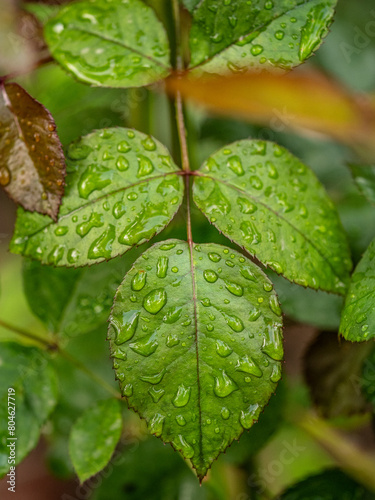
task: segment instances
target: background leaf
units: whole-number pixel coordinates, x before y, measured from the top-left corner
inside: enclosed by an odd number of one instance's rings
[[[359,190],[368,201],[374,205],[375,203],[375,165],[367,165],[363,166],[351,164],[350,163],[349,167],[352,173],[355,183]]]
[[[8,393],[8,388],[13,388],[15,392],[16,427],[15,434],[17,438],[16,451],[16,464],[20,463],[25,457],[38,443],[41,428],[55,406],[57,398],[57,382],[56,375],[42,351],[36,348],[23,346],[12,342],[1,342],[0,347],[0,398],[1,402],[0,435],[0,476],[5,475],[9,468],[8,461],[9,451],[7,447],[9,434],[8,429],[8,407],[7,403]]]
[[[102,401],[95,406],[89,409],[75,422],[70,435],[69,446],[70,454],[73,464],[81,483],[90,477],[102,470],[108,463],[121,436],[122,422],[121,408],[118,400],[113,399]]]
[[[136,131],[122,128],[113,128],[94,132],[73,143],[68,150],[68,167],[67,186],[58,221],[54,224],[49,218],[19,210],[15,231],[10,250],[39,260],[43,263],[72,267],[91,264],[112,258],[149,239],[164,228],[169,223],[181,204],[183,195],[183,181],[176,166],[165,147],[149,136]]]
[[[125,3],[115,1],[96,0],[72,3],[61,9],[57,15],[46,24],[45,31],[46,40],[53,56],[64,68],[73,73],[76,78],[84,82],[100,86],[119,87],[134,87],[147,85],[163,78],[169,74],[169,47],[165,31],[152,9],[139,0],[130,0]]]
[[[36,261],[25,260],[23,268],[23,281],[26,298],[32,311],[47,327],[52,332],[68,337],[79,335],[95,330],[100,325],[104,325],[108,318],[115,293],[125,273],[130,267],[128,259],[118,258],[109,262],[90,267],[76,269],[54,268],[50,266],[45,266]]]
[[[281,362],[283,355],[281,325],[281,311],[271,283],[257,266],[237,252],[215,244],[196,245],[190,250],[187,243],[176,240],[168,240],[153,246],[138,259],[117,292],[110,321],[109,335],[116,374],[121,383],[121,389],[129,404],[147,421],[150,432],[168,442],[190,460],[199,478],[203,478],[215,458],[257,420],[281,376]]]
[[[340,325],[340,333],[348,340],[354,342],[366,341],[375,337],[375,311],[374,302],[375,290],[373,284],[375,277],[375,240],[373,240],[364,254],[362,259],[357,266],[352,276],[345,302]]]
[[[374,496],[372,492],[370,492],[363,486],[351,479],[344,473],[338,469],[332,469],[315,476],[310,477],[293,486],[280,496],[280,500],[316,500],[318,495],[320,500],[372,500]]]
[[[194,181],[193,193],[194,201],[212,223],[228,237],[273,270],[300,285],[341,294],[345,293],[351,267],[351,263],[347,241],[337,214],[332,203],[312,171],[286,150],[276,144],[255,140],[244,140],[227,146],[213,154],[203,165]]]
[[[50,215],[54,219],[56,219],[64,190],[65,164],[61,145],[55,129],[55,123],[48,110],[35,100],[23,89],[16,83],[0,83],[0,159],[2,164],[0,168],[0,183],[5,189],[9,196],[28,210]]]
[[[336,0],[266,0],[258,0],[250,4],[245,0],[234,0],[230,2],[218,2],[214,0],[201,0],[193,12],[193,22],[190,35],[191,67],[198,68],[198,72],[218,73],[247,71],[249,68],[256,67],[289,69],[300,64],[317,49],[328,32],[328,28],[332,21]]]

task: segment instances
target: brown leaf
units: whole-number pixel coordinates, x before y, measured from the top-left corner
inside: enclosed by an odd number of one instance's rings
[[[182,96],[190,99],[212,111],[234,116],[264,124],[277,131],[292,128],[304,129],[325,134],[346,143],[368,146],[374,143],[375,129],[375,103],[371,96],[361,95],[353,95],[337,83],[316,72],[295,72],[284,75],[266,72],[240,74],[226,77],[216,76],[194,79],[187,74],[180,76],[173,76],[167,80],[167,88],[170,93],[181,92]]]
[[[47,214],[56,220],[64,189],[64,181],[66,169],[62,147],[56,131],[55,123],[49,111],[45,108],[16,83],[0,83],[0,183],[11,198],[28,210]]]

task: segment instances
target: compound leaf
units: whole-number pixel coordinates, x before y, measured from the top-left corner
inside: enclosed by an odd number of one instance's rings
[[[61,144],[57,135],[55,123],[49,111],[36,101],[21,87],[15,83],[0,83],[0,184],[12,199],[28,210],[47,214],[56,220],[64,190],[65,162]]]
[[[193,464],[199,478],[203,478],[215,458],[257,420],[281,376],[281,361],[283,357],[281,309],[271,283],[257,266],[237,252],[216,244],[193,245],[177,240],[168,240],[155,245],[140,257],[126,276],[116,295],[110,320],[109,337],[117,377],[120,381],[122,394],[127,398],[128,404],[146,419],[150,432],[168,442]]]
[[[374,286],[375,272],[375,238],[370,244],[356,268],[352,276],[345,302],[340,325],[340,333],[348,340],[354,342],[366,341],[375,338],[375,290]]]
[[[244,140],[225,147],[215,153],[203,164],[194,181],[193,195],[194,201],[211,222],[224,234],[251,254],[256,256],[262,263],[297,284],[340,294],[345,294],[351,266],[349,248],[337,212],[315,174],[285,149],[275,144],[257,140]]]
[[[61,9],[57,15],[46,24],[45,31],[46,40],[53,56],[63,67],[75,75],[78,80],[98,86],[119,87],[136,87],[150,84],[167,76],[170,70],[168,39],[165,30],[152,9],[139,0],[128,0],[122,3],[115,0],[79,1],[68,5]]]
[[[23,279],[25,295],[32,312],[47,326],[48,330],[66,337],[70,337],[90,332],[96,329],[107,321],[115,292],[125,273],[130,267],[126,259],[118,258],[107,263],[103,263],[95,266],[75,269],[57,268],[43,265],[36,261],[24,259],[23,272]]]
[[[215,0],[201,0],[193,12],[193,21],[190,38],[191,66],[195,71],[211,73],[241,72],[253,67],[289,69],[302,63],[317,49],[328,32],[328,28],[332,21],[337,0],[257,0],[250,3],[246,0],[219,1]]]
[[[150,137],[136,131],[122,128],[114,128],[96,131],[84,137],[69,147],[67,157],[68,169],[66,193],[63,200],[58,221],[54,223],[49,217],[27,213],[19,209],[14,236],[11,245],[11,250],[55,266],[76,267],[103,261],[124,253],[131,248],[148,240],[168,224],[180,206],[183,195],[183,182],[178,169],[165,147]]]
[[[370,203],[375,204],[375,165],[369,165],[363,166],[351,164],[349,167],[351,171],[354,181],[357,187],[361,193]]]
[[[82,484],[86,480],[100,471],[106,466],[110,459],[121,436],[122,426],[122,419],[120,402],[114,398],[110,400],[102,401],[93,407],[85,411],[75,423],[72,428],[69,440],[69,448],[71,460],[79,478]]]
[[[57,379],[54,371],[42,351],[33,347],[27,347],[11,342],[2,342],[0,346],[0,399],[1,403],[0,428],[0,476],[6,474],[10,466],[20,463],[25,457],[37,444],[42,426],[54,408],[57,400]],[[9,399],[10,403],[15,403],[15,407],[9,405],[9,412],[15,410],[15,425],[14,436],[8,431],[8,395],[16,400]],[[7,445],[12,442],[8,438],[17,437],[16,448],[15,464],[8,464],[9,450]]]

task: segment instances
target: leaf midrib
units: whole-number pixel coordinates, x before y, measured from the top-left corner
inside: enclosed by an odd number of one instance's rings
[[[246,38],[252,34],[257,31],[261,31],[261,33],[276,20],[285,15],[287,15],[303,5],[307,4],[316,0],[309,0],[305,1],[303,0],[291,9],[284,12],[272,18],[269,22],[259,26],[253,27],[251,31],[238,37],[238,39],[222,49],[218,52],[196,65],[191,67],[190,69],[195,69],[205,65],[211,61],[216,57],[220,56],[222,53],[236,45],[240,41]],[[198,9],[204,0],[200,0],[202,1],[195,7],[194,11]]]
[[[230,183],[214,177],[204,174],[196,172],[197,177],[203,177],[222,184],[231,188],[248,197],[255,202],[258,203],[274,214],[276,216],[285,222],[294,230],[298,233],[305,239],[307,243],[311,245],[314,249],[328,265],[332,271],[334,275],[340,279],[345,281],[345,277],[340,275],[335,269],[331,263],[325,255],[323,255],[318,247],[316,247],[315,243],[308,238],[305,234],[281,214],[273,209],[258,198],[253,196],[248,192]]]

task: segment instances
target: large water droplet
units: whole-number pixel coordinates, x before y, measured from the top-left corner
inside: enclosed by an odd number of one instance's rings
[[[126,153],[126,152],[130,151],[131,148],[128,142],[124,140],[120,142],[117,147],[117,150],[120,152]]]
[[[177,415],[176,417],[176,421],[180,426],[184,426],[186,425],[186,421],[184,417],[182,416],[184,415]]]
[[[276,383],[277,382],[281,379],[281,365],[282,364],[278,363],[274,365],[272,371],[270,378],[272,382]]]
[[[147,272],[143,270],[139,270],[134,276],[131,283],[131,288],[135,291],[139,291],[143,289],[146,283]]]
[[[181,452],[184,457],[190,459],[194,456],[194,450],[192,446],[184,439],[182,435],[178,435],[178,439],[172,442],[175,448],[176,449]]]
[[[232,282],[228,280],[225,280],[225,286],[227,290],[231,293],[236,296],[242,296],[243,294],[243,290],[242,286],[236,283]]]
[[[140,312],[135,310],[131,310],[123,313],[121,319],[117,319],[119,317],[111,318],[110,323],[113,327],[116,333],[116,337],[115,342],[118,345],[122,344],[132,338],[136,330],[138,323]]]
[[[320,4],[312,8],[309,12],[307,17],[307,21],[301,31],[300,47],[299,52],[299,59],[302,61],[311,55],[315,48],[317,48],[320,44],[323,36],[327,30],[327,26],[332,18],[333,8],[323,4]]]
[[[242,197],[238,197],[237,199],[237,203],[241,212],[242,213],[247,214],[251,214],[257,211],[257,206],[253,203],[247,199]]]
[[[238,390],[237,384],[228,376],[224,370],[221,370],[219,376],[215,377],[215,381],[214,392],[216,396],[223,398],[228,396],[234,391]]]
[[[165,392],[165,390],[160,388],[161,389],[157,389],[153,386],[149,388],[148,392],[155,403],[157,403],[163,396]]]
[[[164,376],[166,371],[167,370],[163,369],[161,371],[155,374],[151,375],[142,375],[139,377],[140,379],[141,380],[149,383],[155,385],[159,383],[160,383]]]
[[[228,158],[227,165],[233,173],[234,173],[238,176],[243,176],[245,172],[244,172],[241,160],[239,156],[235,155]]]
[[[281,361],[283,358],[283,353],[281,333],[278,328],[274,328],[270,324],[264,334],[265,337],[263,343],[262,347],[262,351],[274,360],[277,361]]]
[[[228,408],[224,407],[221,410],[221,414],[223,419],[226,420],[229,418],[230,414],[230,412]]]
[[[137,342],[131,343],[130,342],[129,347],[135,352],[142,355],[142,356],[147,357],[154,353],[158,347],[158,343],[156,339],[156,333],[154,332],[143,337],[137,340]]]
[[[182,312],[182,307],[177,306],[173,306],[168,310],[163,318],[163,321],[168,324],[172,324],[179,320],[180,319]]]
[[[180,341],[177,336],[178,335],[172,334],[170,336],[169,334],[167,338],[166,345],[169,347],[173,347],[177,345]]]
[[[234,350],[223,341],[218,339],[216,341],[216,350],[218,354],[222,357],[226,357],[230,355],[233,351]]]
[[[173,402],[174,406],[178,407],[182,407],[186,406],[190,399],[191,387],[185,387],[182,383],[178,388],[177,392],[173,400]]]
[[[103,219],[103,215],[95,212],[92,212],[88,221],[80,224],[76,226],[76,231],[79,236],[84,237],[92,228],[96,227],[98,228],[103,226],[104,224]]]
[[[272,295],[269,300],[269,306],[272,312],[279,317],[283,314],[282,313],[278,300],[278,299],[276,295]]]
[[[222,311],[220,311],[229,327],[234,331],[238,333],[244,330],[244,326],[241,320],[241,319],[234,315],[230,315]]]
[[[236,366],[236,370],[239,371],[253,375],[257,377],[262,377],[263,373],[262,371],[256,363],[251,357],[249,359],[248,355],[247,355],[242,358],[238,360]]]
[[[112,250],[112,244],[115,238],[115,227],[110,223],[107,229],[100,237],[93,241],[88,251],[88,259],[94,259],[103,258],[107,259],[111,258]]]
[[[145,150],[150,151],[154,151],[156,148],[156,144],[154,140],[153,140],[151,136],[148,136],[147,138],[141,141],[142,144]]]
[[[241,411],[240,422],[242,426],[246,429],[250,429],[256,419],[259,412],[259,406],[258,404],[254,404],[249,406],[247,410]]]
[[[138,178],[147,176],[151,174],[153,172],[154,168],[153,164],[149,158],[145,156],[139,154],[138,159],[138,171],[137,176]]]
[[[156,273],[159,278],[165,278],[167,272],[169,260],[169,258],[165,256],[160,256],[157,263],[157,269]]]
[[[78,191],[81,198],[87,199],[92,192],[96,190],[101,190],[110,184],[112,179],[113,173],[111,170],[105,167],[97,165],[90,165],[82,174],[78,183]]]
[[[165,418],[166,417],[159,413],[156,413],[150,421],[148,425],[148,428],[151,434],[153,434],[158,437],[162,434],[163,426]]]
[[[216,263],[220,261],[221,260],[221,256],[218,254],[214,252],[212,252],[208,254],[209,258],[211,261]]]
[[[133,388],[132,384],[127,384],[123,389],[123,395],[127,397],[128,397],[132,396],[133,392]]]
[[[255,308],[249,312],[249,321],[253,322],[257,320],[260,316],[261,315],[261,311],[260,310]]]
[[[253,222],[249,221],[243,221],[240,225],[240,229],[243,237],[244,237],[248,244],[258,244],[260,243],[262,238],[261,234],[258,230]]]
[[[147,312],[152,314],[156,314],[163,308],[167,301],[167,296],[166,291],[162,288],[152,290],[149,294],[145,296],[143,302],[143,306]]]
[[[207,282],[211,283],[215,283],[217,281],[218,277],[217,273],[215,271],[211,270],[205,270],[203,273],[204,278]]]

